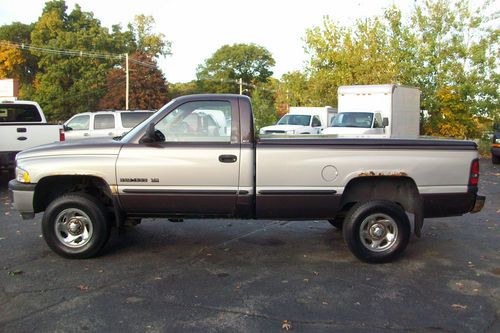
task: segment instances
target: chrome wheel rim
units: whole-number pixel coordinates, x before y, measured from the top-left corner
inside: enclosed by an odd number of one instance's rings
[[[57,239],[64,245],[71,248],[80,248],[86,245],[92,237],[93,229],[92,221],[86,213],[79,209],[73,208],[69,208],[60,212],[56,217],[55,232]]]
[[[378,213],[370,215],[364,219],[360,226],[360,230],[359,231],[362,244],[369,250],[375,252],[380,252],[388,250],[394,246],[398,237],[398,227],[394,219],[385,214]]]

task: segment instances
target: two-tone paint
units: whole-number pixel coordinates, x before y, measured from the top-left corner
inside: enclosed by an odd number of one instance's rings
[[[22,152],[17,157],[18,167],[29,172],[32,185],[21,184],[14,180],[9,184],[16,208],[27,218],[45,209],[46,203],[40,203],[38,198],[49,196],[59,183],[75,177],[92,180],[88,184],[97,184],[109,196],[118,220],[128,217],[162,216],[167,217],[220,217],[298,219],[330,219],[353,202],[373,198],[389,199],[400,198],[401,205],[420,219],[426,217],[460,215],[477,208],[477,187],[470,184],[471,164],[478,156],[476,144],[468,141],[376,139],[278,138],[257,139],[254,135],[252,109],[248,97],[235,95],[192,95],[173,100],[149,119],[118,140],[100,140],[47,145]],[[232,109],[232,129],[230,142],[205,142],[201,143],[169,142],[141,143],[150,122],[156,124],[170,112],[185,103],[193,101],[228,101]]]

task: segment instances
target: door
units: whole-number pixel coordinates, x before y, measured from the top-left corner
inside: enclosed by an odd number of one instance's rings
[[[93,124],[93,130],[89,136],[97,138],[108,137],[112,137],[117,136],[115,132],[115,126],[116,128],[115,119],[115,113],[105,113],[101,114],[95,114]]]
[[[219,101],[191,101],[180,105],[166,114],[162,119],[156,122],[155,127],[165,138],[165,142],[149,144],[145,143],[127,144],[121,149],[117,164],[117,181],[120,200],[126,211],[132,213],[152,215],[206,215],[229,216],[235,213],[239,177],[240,145],[234,134],[238,127],[237,103],[221,100]],[[222,128],[222,114],[225,121]]]
[[[65,125],[65,136],[66,140],[88,138],[90,135],[89,127],[90,123],[90,115],[76,115],[68,121]]]

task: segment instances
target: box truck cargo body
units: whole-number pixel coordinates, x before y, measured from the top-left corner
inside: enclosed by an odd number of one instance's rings
[[[420,91],[416,88],[389,84],[387,85],[369,85],[341,86],[338,90],[338,113],[329,125],[330,127],[324,130],[322,134],[335,134],[339,136],[362,137],[368,137],[415,138],[419,136],[420,111]]]

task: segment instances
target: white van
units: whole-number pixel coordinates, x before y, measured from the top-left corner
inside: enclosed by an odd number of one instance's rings
[[[64,125],[66,140],[89,138],[96,138],[121,136],[153,114],[155,111],[140,110],[142,111],[107,111],[87,112],[76,114],[63,124]]]

